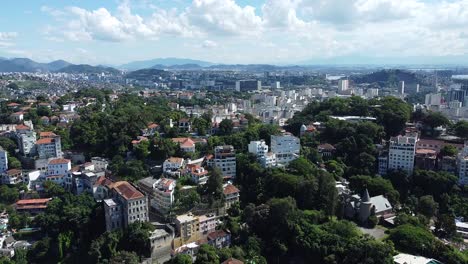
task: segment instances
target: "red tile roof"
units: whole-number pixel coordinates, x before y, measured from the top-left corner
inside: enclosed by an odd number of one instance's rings
[[[214,240],[221,237],[224,237],[228,234],[223,230],[218,230],[214,231],[208,234],[207,237],[210,240]]]
[[[100,176],[96,181],[94,185],[95,186],[110,186],[114,183],[112,181],[104,176]]]
[[[239,193],[240,192],[238,188],[235,186],[231,184],[229,184],[224,188],[223,193],[226,195],[237,193]]]
[[[8,103],[7,106],[9,107],[13,107],[20,106],[20,104],[13,102],[12,103]]]
[[[147,128],[152,129],[159,127],[159,125],[155,123],[152,123],[148,125]]]
[[[68,159],[58,158],[56,159],[54,159],[49,162],[50,165],[59,164],[64,164],[72,162]]]
[[[45,132],[40,132],[40,138],[45,138],[58,136],[56,134],[50,131],[43,131]]]
[[[245,263],[237,259],[230,257],[232,258],[230,258],[220,264],[243,264]]]
[[[27,126],[23,124],[19,124],[21,125],[17,125],[16,128],[15,126],[16,130],[30,130],[30,127]]]
[[[136,199],[144,197],[144,195],[133,186],[129,183],[125,181],[121,181],[114,183],[112,186],[112,188],[124,198],[127,200]]]
[[[52,138],[42,138],[38,140],[37,140],[36,144],[40,145],[43,144],[49,144],[53,143],[54,139]]]
[[[22,173],[22,170],[16,169],[9,169],[11,170],[7,170],[6,173],[10,176],[20,174]]]
[[[52,199],[50,198],[44,198],[40,199],[30,199],[18,200],[16,203],[16,205],[22,205],[41,204],[49,202]]]

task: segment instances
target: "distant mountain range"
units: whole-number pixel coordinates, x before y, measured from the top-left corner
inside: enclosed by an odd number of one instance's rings
[[[157,59],[138,61],[136,61],[121,65],[117,67],[122,69],[129,70],[136,70],[148,68],[161,68],[170,66],[193,65],[204,67],[210,66],[214,64],[210,62],[205,61],[188,59],[180,58],[157,58]]]
[[[85,64],[81,64],[79,65],[69,65],[65,67],[59,69],[57,72],[70,73],[75,74],[84,73],[88,74],[95,73],[118,74],[122,72],[112,67],[98,66],[93,66]]]
[[[18,58],[8,59],[2,58],[0,61],[0,72],[37,72],[41,71],[46,72],[56,71],[67,66],[72,64],[65,61],[61,60],[54,61],[49,63],[39,63],[27,58]]]
[[[333,59],[325,60],[305,61],[301,62],[296,65],[281,65],[259,64],[217,64],[206,61],[178,58],[159,58],[150,60],[136,61],[118,66],[101,65],[95,66],[84,64],[76,65],[63,60],[58,60],[48,63],[40,63],[27,58],[15,58],[9,59],[0,57],[0,72],[56,72],[79,73],[121,73],[120,69],[128,72],[146,69],[171,70],[213,70],[263,72],[284,70],[285,71],[328,70],[328,73],[333,73],[333,70],[344,69],[364,70],[367,69],[382,69],[386,66],[377,66],[379,63],[371,64],[352,64],[352,58]],[[386,67],[410,68],[417,67],[417,64],[413,65],[394,65]],[[437,65],[435,64],[421,64],[424,65]]]

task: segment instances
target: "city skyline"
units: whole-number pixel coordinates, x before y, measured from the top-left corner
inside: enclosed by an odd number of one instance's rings
[[[468,32],[463,28],[468,22],[468,1],[462,0],[444,1],[400,0],[356,0],[350,1],[290,0],[286,1],[272,0],[237,1],[227,0],[161,1],[139,0],[135,1],[108,1],[104,2],[86,1],[39,1],[5,2],[0,22],[0,58],[25,57],[44,62],[62,59],[75,63],[120,65],[131,61],[170,57],[197,59],[218,63],[313,64],[464,64],[468,56]]]

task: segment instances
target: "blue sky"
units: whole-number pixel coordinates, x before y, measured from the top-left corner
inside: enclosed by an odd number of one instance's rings
[[[58,59],[64,59],[74,63],[105,64],[121,64],[130,61],[166,57],[179,57],[206,60],[219,63],[265,63],[288,64],[305,62],[312,63],[378,63],[389,61],[408,64],[419,63],[464,63],[468,57],[468,0],[427,1],[419,0],[172,0],[71,0],[67,1],[51,0],[25,0],[19,1],[3,0],[0,12],[0,57],[26,57],[45,62]]]

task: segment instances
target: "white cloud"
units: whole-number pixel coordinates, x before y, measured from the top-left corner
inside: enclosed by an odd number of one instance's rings
[[[369,56],[437,56],[467,54],[468,42],[466,26],[468,22],[468,0],[435,1],[413,0],[264,0],[264,4],[257,8],[250,6],[243,6],[234,0],[194,0],[185,7],[177,9],[173,8],[164,9],[157,6],[157,1],[140,0],[140,5],[148,6],[144,15],[136,13],[143,8],[134,8],[139,2],[123,1],[114,12],[104,8],[89,10],[77,6],[59,10],[45,6],[40,9],[62,23],[44,29],[44,34],[49,40],[98,41],[124,42],[155,41],[163,44],[166,37],[177,38],[192,38],[189,47],[216,48],[231,51],[224,56],[235,58],[261,58],[274,57],[286,59],[306,59],[310,57],[327,57],[365,54]],[[177,6],[183,6],[183,2],[178,2]],[[257,45],[252,45],[252,41],[256,41]]]
[[[202,47],[205,48],[215,48],[219,45],[215,42],[210,40],[205,40],[204,42],[203,40]]]
[[[17,32],[0,32],[0,41],[9,41],[15,39],[17,36],[18,35]]]
[[[18,34],[17,32],[0,32],[0,48],[8,48],[14,46],[13,40],[16,39],[16,38]]]
[[[205,32],[210,33],[228,35],[257,34],[261,28],[262,22],[262,18],[256,15],[254,7],[250,6],[241,7],[233,0],[194,0],[191,6],[183,13],[194,26]]]

